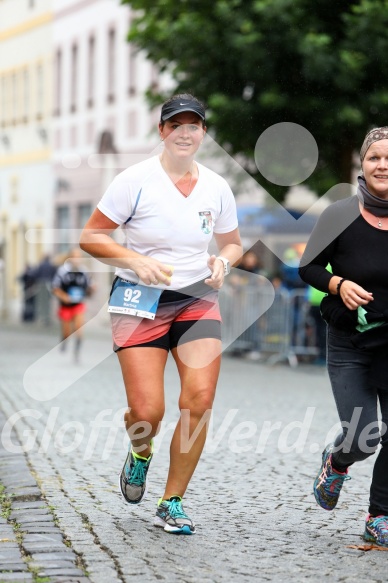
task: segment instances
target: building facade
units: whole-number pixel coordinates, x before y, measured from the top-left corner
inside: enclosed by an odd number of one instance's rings
[[[144,91],[168,80],[160,78],[153,65],[134,49],[126,40],[130,24],[131,14],[129,6],[120,4],[119,0],[54,0],[53,38],[54,86],[53,119],[53,166],[55,178],[54,203],[55,252],[61,254],[78,243],[79,233],[114,175],[130,163],[134,155],[148,155],[158,143],[157,114],[149,110]],[[91,303],[94,313],[105,302],[112,278],[111,270],[105,273],[95,273],[96,293]]]
[[[126,40],[131,18],[130,6],[120,4],[120,0],[0,0],[0,316],[15,316],[20,310],[22,291],[18,278],[27,264],[36,265],[47,252],[58,262],[78,241],[80,231],[114,175],[139,156],[147,156],[158,145],[157,112],[150,111],[144,93],[149,87],[168,86],[168,77],[159,75],[153,65]],[[106,298],[112,273],[95,274],[97,292],[93,301],[96,311]]]
[[[15,314],[20,303],[21,287],[18,277],[22,274],[28,264],[36,264],[49,249],[51,244],[43,235],[43,230],[51,226],[53,219],[53,180],[51,159],[50,130],[52,115],[52,27],[53,17],[51,0],[0,0],[0,316],[7,317]],[[29,243],[27,233],[31,230],[35,231]]]

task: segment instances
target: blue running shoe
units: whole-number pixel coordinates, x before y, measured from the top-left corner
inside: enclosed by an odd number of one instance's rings
[[[159,499],[154,524],[155,526],[163,528],[166,532],[174,534],[181,534],[190,535],[195,534],[196,530],[193,521],[188,517],[183,508],[182,503],[182,498],[179,496],[173,496],[166,500]]]
[[[146,483],[147,473],[153,456],[152,452],[148,458],[141,457],[130,449],[128,454],[120,476],[120,486],[121,492],[126,502],[130,504],[140,504],[146,493]],[[152,440],[151,442],[151,451],[152,449]]]
[[[366,519],[365,531],[363,537],[365,541],[372,542],[383,547],[388,547],[388,516],[381,515],[375,517],[368,515]]]
[[[331,443],[324,449],[322,456],[322,464],[319,473],[314,482],[313,490],[316,501],[323,509],[330,511],[336,507],[344,481],[351,479],[347,474],[347,471],[343,473],[337,472],[332,466],[332,451],[335,444]]]

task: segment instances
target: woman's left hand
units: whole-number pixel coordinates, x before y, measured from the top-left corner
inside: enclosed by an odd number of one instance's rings
[[[346,307],[351,310],[356,310],[360,306],[366,305],[374,299],[372,293],[367,291],[363,288],[354,282],[349,280],[345,279],[340,289],[340,296]]]
[[[210,278],[205,279],[205,283],[214,289],[219,289],[222,287],[224,280],[224,266],[223,262],[214,255],[209,257],[207,264],[210,270],[211,270],[212,274]]]

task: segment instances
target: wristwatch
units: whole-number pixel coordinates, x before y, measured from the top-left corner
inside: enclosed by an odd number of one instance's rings
[[[231,269],[229,260],[221,256],[217,256],[217,259],[221,260],[224,266],[224,276],[225,276],[229,274]]]

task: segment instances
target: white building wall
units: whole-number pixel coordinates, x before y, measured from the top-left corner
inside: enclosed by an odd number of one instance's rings
[[[59,229],[64,213],[64,209],[68,209],[69,223],[72,232],[66,241],[58,240],[57,251],[62,253],[70,242],[76,244],[82,225],[79,221],[80,210],[89,204],[91,210],[95,208],[107,185],[122,168],[118,164],[116,169],[99,168],[96,160],[101,134],[107,131],[111,132],[115,149],[120,154],[148,154],[160,143],[157,127],[159,111],[151,113],[144,93],[156,79],[160,87],[168,87],[168,77],[156,75],[154,66],[126,42],[130,23],[130,6],[120,4],[120,0],[54,0],[53,48],[54,60],[54,111],[57,107],[58,89],[60,108],[53,120],[54,170],[58,187],[54,202],[55,226]],[[89,304],[89,316],[94,315],[107,299],[113,275],[112,271],[94,274],[97,292]],[[73,72],[72,51],[77,46],[77,100],[72,104],[72,86]],[[89,92],[90,58],[89,47],[90,38],[94,38],[94,81],[92,95]],[[109,46],[109,33],[112,29],[115,35],[115,50],[112,56]],[[56,67],[58,52],[61,56],[60,86],[58,80]],[[103,155],[100,160],[119,160],[113,155]],[[93,154],[93,163],[88,160]],[[69,158],[73,160],[74,164],[69,164]],[[108,82],[113,76],[113,83]]]
[[[0,280],[0,317],[19,317],[22,291],[17,278],[24,270],[26,263],[37,264],[51,246],[39,235],[35,244],[29,243],[25,236],[28,229],[42,229],[52,226],[52,198],[53,184],[51,164],[50,133],[52,86],[51,78],[52,68],[51,54],[52,36],[51,25],[52,21],[51,0],[0,0],[0,264],[4,267]]]
[[[106,169],[95,167],[101,132],[112,131],[115,149],[121,154],[148,154],[159,142],[157,127],[159,111],[150,112],[144,93],[155,82],[162,88],[171,85],[167,75],[159,76],[151,64],[126,41],[130,20],[130,8],[116,0],[0,0],[0,317],[9,316],[19,317],[22,291],[17,279],[27,262],[36,265],[45,253],[56,254],[65,249],[44,233],[58,226],[58,210],[68,207],[70,228],[79,230],[82,226],[80,217],[87,207],[94,208],[108,182],[120,168]],[[93,104],[89,102],[88,86],[89,68],[89,39],[92,35],[95,40],[95,58]],[[75,112],[71,110],[72,48],[75,44],[78,48],[77,95]],[[60,108],[57,112],[57,56],[59,50],[61,54],[61,83],[59,91]],[[115,30],[115,56],[109,54],[109,30]],[[24,234],[30,229],[42,230],[34,236],[35,243],[28,242]],[[101,298],[105,298],[110,275],[100,284]],[[75,155],[76,164],[66,168],[66,159]],[[114,84],[109,88],[108,79],[112,72],[114,62]],[[77,243],[77,233],[69,237],[69,246]],[[93,165],[88,163],[89,155],[94,155]],[[114,99],[107,99],[110,91]]]
[[[152,66],[141,53],[136,55],[134,49],[130,47],[126,39],[131,14],[128,5],[122,5],[116,0],[92,0],[86,1],[56,0],[55,6],[54,37],[55,41],[54,54],[61,50],[62,58],[62,71],[61,114],[54,121],[55,145],[55,160],[59,161],[66,155],[75,151],[83,158],[95,152],[98,138],[102,131],[109,129],[113,132],[116,147],[120,152],[144,150],[150,147],[157,139],[156,117],[150,113],[144,94],[152,82],[154,75]],[[87,94],[89,67],[88,45],[91,35],[95,40],[95,62],[93,107],[89,107]],[[76,111],[71,113],[71,85],[72,71],[71,54],[73,45],[78,46],[78,65],[77,84],[78,94]],[[115,59],[109,63],[108,37],[110,29],[115,31]],[[132,49],[136,77],[133,81],[129,77],[130,69],[129,56]],[[108,87],[108,63],[110,68],[114,67],[114,87]],[[108,101],[109,89],[115,99]],[[76,134],[76,147],[72,139]],[[130,95],[130,87],[135,91]],[[95,137],[91,141],[90,132]],[[160,80],[166,84],[167,79]]]

